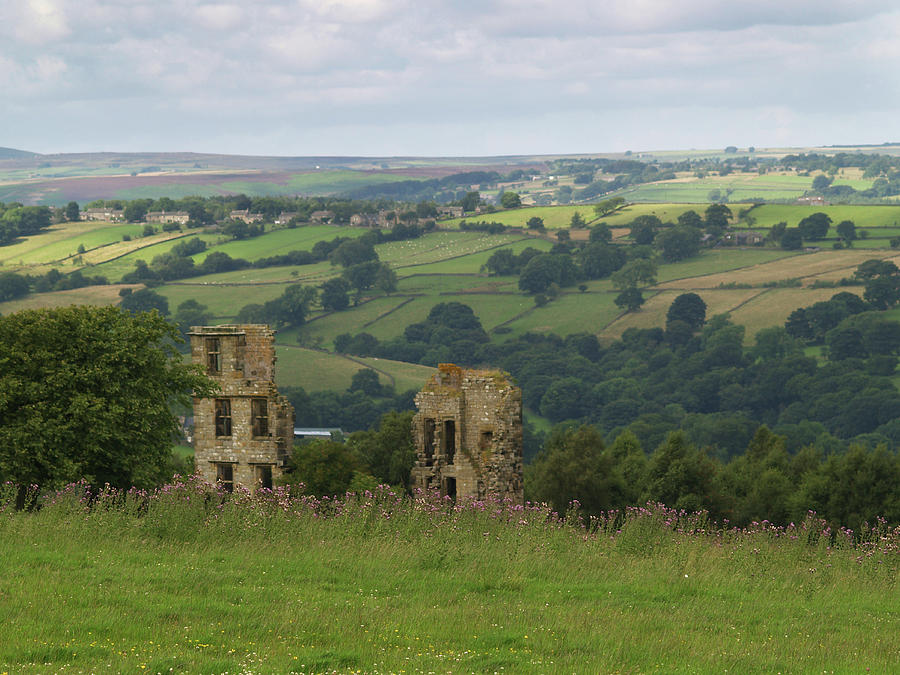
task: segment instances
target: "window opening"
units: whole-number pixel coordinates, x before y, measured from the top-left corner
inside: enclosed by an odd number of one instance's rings
[[[268,436],[268,426],[267,399],[261,398],[253,398],[251,402],[252,428],[252,435],[255,437],[261,437]]]
[[[215,399],[215,429],[217,437],[227,437],[232,435],[231,403],[230,399]]]
[[[207,372],[210,374],[217,374],[221,372],[221,361],[220,342],[219,338],[207,338],[206,341],[207,363]]]
[[[424,448],[426,460],[432,460],[434,453],[435,429],[435,420],[431,419],[425,419],[425,437]]]
[[[449,478],[445,478],[444,483],[445,488],[444,491],[445,495],[452,499],[456,499],[457,494],[456,485],[456,478],[447,477]]]
[[[452,463],[455,455],[456,446],[455,429],[455,420],[446,420],[444,423],[444,451],[447,462]]]
[[[216,478],[217,482],[221,483],[226,492],[233,492],[234,483],[233,476],[233,465],[230,463],[216,463]]]
[[[256,468],[256,480],[257,486],[261,488],[272,489],[273,485],[272,476],[272,466],[268,465],[258,465]]]

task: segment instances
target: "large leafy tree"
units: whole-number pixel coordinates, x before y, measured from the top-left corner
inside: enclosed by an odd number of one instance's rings
[[[109,483],[117,487],[150,486],[161,480],[178,424],[170,406],[176,402],[187,405],[191,390],[201,397],[213,394],[213,384],[193,366],[186,365],[174,349],[177,329],[155,313],[132,314],[115,307],[76,306],[52,309],[30,310],[0,317],[0,480],[51,487],[84,478],[95,484]]]

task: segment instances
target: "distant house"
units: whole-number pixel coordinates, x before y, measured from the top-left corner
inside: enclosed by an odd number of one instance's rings
[[[119,222],[124,221],[124,209],[102,208],[89,208],[81,211],[80,216],[81,220],[92,221]]]
[[[232,210],[229,217],[234,220],[239,220],[249,224],[259,222],[263,220],[263,214],[257,213],[251,213],[247,210]]]
[[[350,225],[356,227],[371,227],[378,224],[377,217],[371,214],[363,214],[353,214],[350,218]]]
[[[463,216],[463,206],[437,206],[438,218],[455,218]]]
[[[299,212],[283,212],[274,220],[274,224],[279,225],[285,225],[295,218],[299,216]]]
[[[326,223],[330,223],[334,219],[335,215],[333,211],[327,210],[314,211],[310,216],[311,222]]]
[[[726,234],[724,238],[725,243],[737,246],[756,246],[761,245],[765,242],[766,236],[760,233],[753,231],[733,231]]]
[[[167,223],[186,224],[190,219],[190,215],[185,211],[175,211],[173,212],[160,211],[156,212],[147,212],[145,219],[147,223]]]
[[[393,211],[383,210],[378,212],[377,217],[377,225],[380,227],[391,227],[398,222],[397,212]]]
[[[797,203],[802,205],[819,206],[825,206],[829,204],[822,196],[805,196],[797,199]]]

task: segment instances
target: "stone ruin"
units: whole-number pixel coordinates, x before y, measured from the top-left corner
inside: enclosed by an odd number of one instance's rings
[[[522,400],[521,389],[513,385],[506,374],[497,371],[464,369],[451,364],[440,364],[437,372],[414,398],[418,411],[413,420],[413,433],[418,458],[412,471],[413,488],[439,489],[442,495],[482,499],[491,494],[507,497],[518,503],[523,503],[523,467]]]
[[[218,384],[220,390],[215,398],[194,398],[194,434],[195,464],[202,478],[211,482],[220,482],[228,491],[238,484],[254,490],[259,487],[272,488],[273,480],[283,474],[285,462],[292,448],[294,419],[293,408],[286,398],[278,394],[274,378],[275,354],[274,331],[265,324],[229,325],[192,327],[190,333],[192,363],[201,365],[209,377]]]

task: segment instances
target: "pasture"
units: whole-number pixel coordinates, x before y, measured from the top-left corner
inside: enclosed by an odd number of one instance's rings
[[[785,222],[792,228],[803,218],[813,213],[825,212],[833,221],[830,234],[835,235],[834,227],[843,220],[851,220],[860,228],[900,227],[900,205],[838,205],[816,206],[793,204],[763,204],[753,208],[750,213],[755,219],[754,227],[768,228],[779,222]]]
[[[385,359],[353,357],[293,345],[279,344],[276,350],[278,360],[276,372],[277,386],[301,386],[307,391],[344,391],[350,386],[353,375],[361,369],[370,368],[378,372],[380,384],[394,386],[397,392],[421,388],[435,370],[430,367]]]
[[[588,530],[573,513],[566,521],[540,506],[515,507],[497,502],[455,505],[427,496],[414,502],[383,488],[370,496],[332,500],[293,496],[282,489],[225,497],[208,487],[193,483],[168,486],[155,494],[101,495],[88,511],[82,489],[74,485],[48,498],[34,514],[0,508],[0,560],[8,573],[0,577],[0,614],[8,617],[0,647],[0,672],[388,673],[393,672],[741,672],[892,672],[900,658],[900,616],[895,609],[900,532],[867,531],[859,544],[839,531],[833,544],[815,517],[787,529],[761,524],[745,530],[727,530],[706,522],[704,517],[654,506],[602,517]]]

